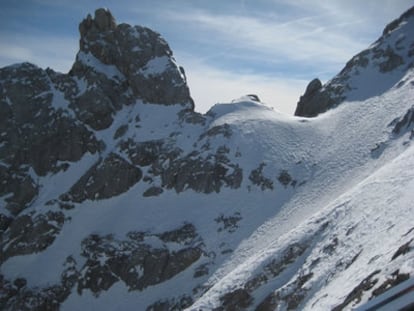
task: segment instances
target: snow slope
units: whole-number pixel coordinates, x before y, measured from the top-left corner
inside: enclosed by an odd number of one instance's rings
[[[382,270],[382,279],[399,268],[401,273],[413,273],[413,255],[401,261],[390,262],[390,258],[400,246],[412,239],[414,172],[408,168],[412,165],[414,151],[407,134],[390,143],[379,158],[373,157],[371,150],[390,135],[387,125],[403,111],[411,107],[414,94],[412,84],[405,88],[395,89],[380,97],[375,97],[363,102],[346,102],[340,107],[318,118],[304,122],[275,115],[253,122],[262,129],[255,141],[273,139],[273,145],[284,144],[282,149],[288,157],[291,153],[311,165],[311,181],[302,186],[279,210],[275,207],[275,216],[271,216],[247,239],[240,244],[232,256],[209,281],[213,286],[189,310],[210,309],[219,305],[219,298],[222,294],[243,286],[267,262],[295,240],[305,240],[324,223],[328,223],[303,262],[285,280],[278,280],[278,287],[286,287],[299,275],[312,271],[313,277],[307,286],[313,295],[301,305],[305,309],[311,309],[316,306],[322,310],[328,310],[336,305],[367,275],[367,271]],[[339,262],[351,259],[358,254],[358,259],[344,272],[337,267]],[[250,131],[242,115],[230,115],[223,118],[240,122],[244,131]],[[323,249],[333,240],[337,241],[333,253],[323,256]],[[284,127],[290,135],[272,132]],[[272,163],[280,163],[281,155],[276,153]],[[317,269],[308,267],[318,258],[319,262]],[[263,125],[273,118],[273,127]],[[243,116],[250,118],[254,112],[250,111]],[[258,292],[256,298],[263,297],[263,293]],[[310,177],[300,176],[305,179]]]
[[[137,305],[146,306],[161,298],[168,299],[191,293],[198,286],[205,288],[187,310],[210,310],[220,305],[223,294],[242,287],[294,242],[310,244],[300,261],[293,264],[285,274],[274,278],[262,287],[252,292],[254,302],[248,309],[254,309],[272,290],[287,290],[297,277],[312,272],[312,277],[304,284],[307,294],[301,305],[302,309],[330,309],[345,299],[346,295],[371,272],[379,270],[379,283],[387,278],[397,269],[402,273],[412,273],[414,269],[414,256],[410,253],[391,262],[392,256],[400,246],[412,239],[413,171],[409,169],[414,163],[414,151],[408,133],[394,139],[389,124],[412,106],[414,95],[412,76],[409,84],[362,102],[346,102],[338,108],[312,120],[286,116],[259,103],[243,98],[235,103],[215,105],[209,113],[209,128],[225,124],[229,124],[233,134],[230,138],[216,137],[210,141],[213,149],[225,142],[227,147],[237,152],[231,159],[247,172],[265,163],[263,174],[275,182],[274,190],[262,190],[245,178],[240,189],[223,189],[220,193],[202,194],[189,191],[178,194],[170,190],[157,197],[141,198],[145,185],[138,183],[127,192],[114,198],[97,201],[86,201],[64,214],[70,219],[52,245],[41,253],[11,258],[2,265],[2,273],[9,279],[24,276],[31,286],[44,286],[58,282],[62,265],[67,256],[74,256],[79,266],[83,263],[80,246],[83,239],[91,233],[112,234],[121,238],[132,230],[159,232],[170,230],[183,223],[192,223],[197,229],[208,251],[215,254],[214,259],[206,255],[199,262],[208,264],[211,276],[192,279],[195,267],[159,285],[145,289],[142,293],[132,292],[119,283],[97,297],[86,292],[80,295],[74,291],[62,306],[63,311],[88,306],[92,309],[113,309],[115,300],[119,310],[134,310]],[[44,202],[58,195],[54,190],[57,180],[75,180],[80,174],[79,170],[92,159],[87,155],[75,168],[40,180],[42,191],[37,200],[27,212],[41,208],[44,213]],[[165,123],[165,127],[150,128],[150,124],[145,124],[145,136],[162,137],[164,128],[170,126],[168,109],[147,105],[148,115],[157,115],[157,125]],[[221,216],[241,216],[233,231],[220,230],[217,219]],[[286,170],[297,182],[296,186],[277,184],[276,178],[281,170]],[[194,127],[184,130],[176,143],[185,147],[189,136],[199,136]],[[114,120],[114,124],[102,138],[109,145],[118,121]],[[385,143],[386,147],[379,156],[374,156],[372,150],[380,143]],[[118,113],[118,119],[134,113]],[[340,263],[353,261],[347,269]],[[328,255],[325,250],[331,243],[333,247]],[[369,294],[364,294],[361,303],[369,298]],[[144,123],[147,114],[140,111]],[[134,137],[134,129],[125,134]],[[160,243],[156,240],[148,243]]]

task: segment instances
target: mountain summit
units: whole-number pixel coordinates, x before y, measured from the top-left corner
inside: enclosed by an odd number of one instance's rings
[[[180,104],[187,109],[193,109],[193,103],[189,93],[183,69],[177,66],[171,50],[165,40],[157,33],[147,28],[138,26],[133,27],[127,24],[116,25],[115,20],[108,9],[97,9],[93,19],[90,15],[79,24],[80,36],[80,48],[70,74],[74,76],[94,79],[94,75],[88,75],[91,70],[99,68],[117,82],[108,91],[103,84],[99,92],[105,93],[114,89],[119,92],[125,92],[126,88],[130,90],[134,99],[139,98],[145,102],[166,105]],[[90,97],[95,99],[95,93]]]
[[[311,82],[301,100],[301,115],[315,115],[330,110],[314,118],[286,116],[269,108],[254,95],[247,95],[226,104],[216,104],[204,115],[195,112],[183,70],[176,64],[169,46],[160,35],[146,27],[117,24],[108,9],[98,9],[93,17],[89,15],[80,24],[80,49],[70,73],[63,74],[28,63],[17,64],[0,69],[0,310],[77,310],[81,309],[122,310],[348,310],[381,296],[390,288],[397,289],[414,275],[413,191],[414,187],[414,72],[412,64],[413,8],[387,27],[382,37],[368,49],[352,59],[340,74],[324,86],[317,79]]]

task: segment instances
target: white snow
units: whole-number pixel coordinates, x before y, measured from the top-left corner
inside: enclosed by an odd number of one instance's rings
[[[167,56],[162,56],[160,57],[155,57],[149,60],[143,68],[144,69],[140,69],[140,72],[146,77],[155,76],[159,75],[163,73],[171,66],[171,62],[169,57]]]
[[[119,79],[123,77],[123,75],[118,69],[115,65],[110,65],[104,64],[93,55],[90,52],[86,53],[82,51],[80,51],[77,55],[77,60],[84,63],[84,64],[93,68],[98,72],[103,74],[107,76],[109,78],[114,78]]]

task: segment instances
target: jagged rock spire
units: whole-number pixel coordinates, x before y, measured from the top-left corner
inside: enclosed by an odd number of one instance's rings
[[[102,77],[97,78],[95,72],[116,72],[118,85],[111,85],[112,90],[107,87],[108,83],[104,83],[103,92],[99,91],[99,95],[105,94],[113,101],[114,88],[120,88],[119,93],[126,93],[124,87],[129,87],[132,95],[127,101],[133,102],[138,98],[148,103],[167,105],[181,104],[184,109],[194,110],[194,106],[186,81],[185,73],[176,63],[168,43],[162,38],[160,34],[148,28],[140,26],[132,26],[124,23],[117,26],[114,18],[108,9],[100,8],[95,11],[94,19],[90,14],[79,24],[80,38],[80,48],[70,74],[90,80],[102,80]],[[92,98],[88,98],[86,102],[91,102]],[[118,106],[113,102],[111,106]],[[94,93],[94,98],[98,97]]]
[[[82,39],[89,31],[102,32],[110,30],[115,30],[116,26],[115,18],[114,18],[109,10],[104,8],[100,8],[95,11],[94,19],[89,13],[86,18],[79,25],[79,31]]]

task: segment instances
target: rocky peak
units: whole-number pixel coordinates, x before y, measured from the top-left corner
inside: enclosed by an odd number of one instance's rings
[[[94,18],[88,13],[87,18],[82,21],[79,26],[79,31],[81,35],[81,38],[85,37],[89,32],[104,32],[110,30],[115,30],[116,26],[115,18],[113,17],[111,13],[108,9],[101,8],[96,10]]]
[[[114,171],[123,173],[123,178],[128,180],[124,190],[141,178],[141,170],[106,150],[112,142],[102,140],[97,132],[115,127],[120,129],[114,137],[119,137],[128,127],[138,129],[139,111],[143,109],[152,109],[161,113],[163,109],[174,111],[177,115],[171,114],[171,120],[177,121],[181,116],[194,117],[193,105],[182,69],[176,64],[171,50],[165,40],[157,33],[145,27],[122,24],[118,25],[108,9],[97,9],[93,18],[90,14],[79,24],[80,38],[80,48],[71,71],[67,74],[58,73],[49,68],[45,70],[33,64],[27,63],[17,64],[0,69],[0,178],[3,182],[0,186],[0,196],[8,196],[4,201],[7,214],[14,217],[30,205],[39,193],[38,177],[65,171],[75,162],[81,160],[87,153],[100,158],[90,171],[88,176],[113,175]],[[114,122],[123,108],[136,111],[133,119]],[[80,198],[88,198],[92,192],[96,195],[96,187],[92,190],[86,189]],[[0,211],[0,228],[2,223]],[[126,174],[132,178],[125,178]]]
[[[409,9],[398,18],[394,20],[385,27],[382,35],[383,37],[389,34],[400,26],[403,22],[407,21],[407,19],[414,17],[414,7],[413,7]]]
[[[98,80],[98,86],[102,81],[111,80],[101,84],[106,84],[97,92],[106,94],[109,98],[114,89],[128,89],[132,95],[130,102],[139,99],[147,103],[166,105],[181,104],[185,110],[193,110],[194,106],[190,94],[183,69],[177,65],[172,52],[167,42],[162,38],[160,34],[148,28],[140,26],[132,26],[124,23],[117,25],[114,18],[109,10],[100,8],[96,10],[93,19],[90,14],[79,24],[80,38],[80,48],[70,74],[79,77],[84,77],[93,84]],[[107,88],[108,83],[112,85]]]
[[[414,60],[414,7],[412,7],[395,20],[386,26],[381,37],[367,49],[354,56],[337,75],[323,86],[317,78],[309,83],[304,95],[300,97],[295,113],[296,116],[314,117],[336,106],[346,100],[353,101],[359,101],[364,100],[370,97],[380,95],[395,86],[403,77],[407,72],[413,68]],[[372,78],[375,74],[375,84]]]

